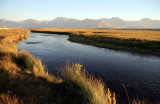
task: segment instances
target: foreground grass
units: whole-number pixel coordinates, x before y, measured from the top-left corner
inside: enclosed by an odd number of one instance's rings
[[[74,99],[72,98],[77,97],[75,103],[78,102],[78,104],[116,104],[116,101],[115,94],[112,95],[109,89],[108,89],[107,93],[104,84],[101,80],[95,79],[91,76],[84,70],[81,69],[82,65],[78,64],[71,64],[71,66],[68,62],[65,67],[63,67],[61,71],[64,81],[64,83],[67,89],[71,91],[68,94],[69,99]],[[82,99],[84,100],[81,100]]]
[[[105,87],[104,83],[100,80],[96,79],[89,75],[87,73],[85,70],[82,70],[82,66],[79,64],[74,64],[70,65],[69,63],[65,65],[65,66],[61,68],[61,74],[60,78],[54,77],[56,76],[51,75],[45,70],[45,66],[41,63],[40,59],[34,57],[29,53],[25,51],[22,51],[18,52],[16,47],[13,43],[18,40],[25,39],[29,33],[23,32],[27,30],[25,29],[8,29],[6,30],[0,30],[0,37],[1,35],[0,42],[0,104],[54,104],[109,104],[116,104],[116,101],[115,94],[111,94],[110,90],[105,88]]]
[[[64,34],[69,35],[69,40],[73,42],[75,42],[92,45],[99,47],[108,48],[112,49],[129,51],[140,52],[150,54],[159,55],[160,57],[160,31],[146,30],[119,30],[101,29],[64,29],[46,28],[42,28],[40,29],[31,29],[32,32],[39,32],[60,34]]]

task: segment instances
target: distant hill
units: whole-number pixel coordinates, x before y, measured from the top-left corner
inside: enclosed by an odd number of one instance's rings
[[[70,18],[61,17],[57,17],[57,18],[51,21],[42,21],[31,19],[26,20],[18,22],[14,21],[7,20],[3,19],[0,19],[0,27],[15,27],[28,28],[32,28],[49,27],[66,28],[114,28],[131,29],[160,29],[160,20],[152,20],[148,18],[145,18],[141,20],[137,21],[126,21],[120,18],[116,17],[111,18],[93,19],[87,19],[81,20]]]

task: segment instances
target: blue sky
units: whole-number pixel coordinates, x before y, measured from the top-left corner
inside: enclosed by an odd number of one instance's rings
[[[160,20],[160,0],[0,0],[0,19],[6,19],[18,21],[27,19],[48,20],[52,20],[57,17],[64,17],[82,19],[89,18],[93,19],[104,18],[119,17],[125,20],[139,20],[143,18],[147,18],[156,19]]]

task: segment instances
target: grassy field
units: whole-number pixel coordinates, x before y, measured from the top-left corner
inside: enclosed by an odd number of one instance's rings
[[[70,29],[60,28],[40,28],[38,29],[32,29],[30,30],[37,31],[41,31],[52,32],[56,32],[69,33],[78,35],[93,36],[109,37],[115,38],[126,39],[132,39],[143,40],[156,41],[160,41],[160,30],[133,30],[120,30],[104,29],[74,29],[68,28]]]
[[[31,29],[32,32],[43,32],[47,33],[64,34],[69,35],[69,40],[73,42],[76,42],[91,45],[104,48],[108,48],[117,50],[121,50],[137,52],[145,53],[149,54],[158,55],[160,56],[160,31],[158,30],[121,30],[103,29],[67,29],[45,28],[42,28],[38,29]]]
[[[15,43],[21,40],[26,39],[29,33],[25,32],[28,29],[2,29],[0,32],[0,104],[115,104],[118,102],[115,97],[115,94],[110,92],[110,90],[106,88],[104,83],[100,79],[96,79],[92,76],[88,74],[82,66],[81,64],[75,63],[70,64],[69,62],[65,65],[60,68],[61,75],[58,78],[52,75],[47,72],[44,65],[42,64],[40,59],[36,58],[29,53],[25,51],[17,51],[17,46],[16,48]],[[128,101],[131,103],[138,104],[139,101],[132,100],[134,101]]]

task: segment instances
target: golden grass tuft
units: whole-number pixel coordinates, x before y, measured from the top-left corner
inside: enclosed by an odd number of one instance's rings
[[[19,64],[19,65],[23,70],[24,71],[29,73],[33,73],[36,77],[41,77],[45,78],[49,81],[56,83],[60,82],[61,80],[57,78],[56,77],[49,74],[46,70],[44,65],[42,65],[42,63],[40,59],[36,58],[33,56],[28,52],[24,50],[20,52],[19,53],[17,59],[18,59],[17,64]]]
[[[68,63],[62,68],[61,73],[63,78],[65,83],[66,83],[66,87],[73,91],[71,92],[74,93],[81,94],[80,98],[83,98],[80,100],[85,101],[82,103],[93,104],[116,104],[115,94],[111,94],[110,90],[106,91],[104,83],[102,81],[95,78],[87,73],[85,69],[82,70],[82,65],[78,64],[79,63],[74,64],[70,64]]]
[[[12,97],[8,94],[4,94],[4,93],[0,95],[0,104],[23,104],[23,101],[18,99],[15,95]]]
[[[3,70],[8,72],[8,73],[12,75],[15,75],[20,71],[22,70],[18,67],[17,66],[17,65],[11,62],[5,61],[1,61],[0,59],[0,69],[4,69]]]

